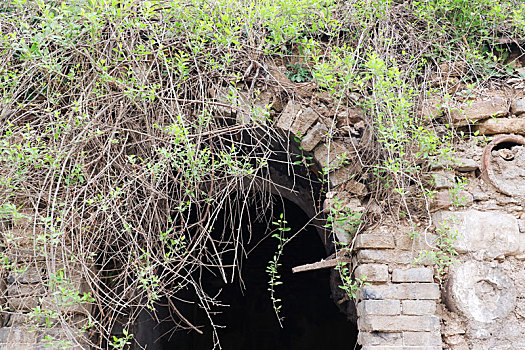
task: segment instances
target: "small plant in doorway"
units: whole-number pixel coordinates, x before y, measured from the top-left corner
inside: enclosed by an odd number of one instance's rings
[[[290,227],[287,227],[287,222],[284,218],[284,214],[281,213],[279,219],[275,222],[272,223],[277,226],[277,231],[271,236],[278,240],[277,250],[273,257],[269,262],[266,271],[269,275],[270,278],[268,283],[269,285],[270,298],[279,323],[282,328],[282,317],[280,313],[282,307],[280,298],[276,298],[275,287],[282,284],[278,269],[280,265],[279,260],[284,251],[284,246],[287,241],[285,235],[286,231],[290,231]]]
[[[359,277],[355,277],[353,280],[351,276],[351,271],[349,267],[347,262],[339,262],[335,269],[338,270],[341,278],[342,284],[339,288],[343,289],[347,294],[349,298],[354,299],[356,298],[356,293],[362,286],[369,285],[366,281],[367,276],[363,275]]]

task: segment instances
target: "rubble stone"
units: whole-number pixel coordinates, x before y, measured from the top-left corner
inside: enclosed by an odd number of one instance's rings
[[[477,125],[474,129],[482,135],[509,134],[511,133],[525,135],[525,119],[519,118],[499,118],[495,119],[490,119],[482,122]]]
[[[277,127],[283,130],[283,131],[290,132],[294,135],[299,136],[305,136],[308,130],[318,119],[318,115],[311,107],[303,108],[301,104],[293,101],[289,101],[282,113],[277,122]]]
[[[314,157],[317,162],[324,168],[329,167],[333,169],[336,169],[341,167],[344,160],[349,160],[352,156],[351,151],[347,148],[343,142],[338,140],[334,140],[328,144],[321,144],[317,146],[314,150]]]
[[[514,100],[511,105],[511,112],[516,115],[518,115],[525,114],[525,97],[521,97]]]
[[[430,203],[430,209],[436,210],[437,209],[443,209],[448,208],[454,206],[466,206],[472,204],[474,200],[474,198],[472,194],[464,190],[461,190],[456,193],[449,190],[446,190],[435,193]]]
[[[326,136],[328,130],[324,124],[316,123],[307,133],[301,141],[301,146],[304,151],[312,151]]]
[[[482,100],[476,100],[462,105],[458,108],[451,111],[452,120],[455,126],[467,125],[480,120],[496,117],[506,116],[509,112],[509,108],[507,100],[498,96],[494,96],[490,98]]]

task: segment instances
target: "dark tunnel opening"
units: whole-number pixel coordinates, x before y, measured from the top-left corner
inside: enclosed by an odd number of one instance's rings
[[[357,349],[357,327],[342,313],[331,298],[330,279],[330,268],[292,274],[292,268],[299,265],[315,262],[327,257],[326,251],[318,232],[315,227],[309,225],[285,246],[284,252],[279,261],[279,272],[282,285],[276,286],[276,297],[281,300],[281,315],[283,319],[281,328],[274,310],[268,289],[269,274],[265,270],[276,252],[278,241],[271,237],[264,238],[267,233],[267,222],[251,222],[251,240],[247,245],[248,257],[242,262],[242,284],[238,277],[232,283],[226,284],[216,276],[203,274],[203,284],[213,297],[217,293],[224,306],[213,310],[218,312],[213,315],[215,324],[222,327],[217,330],[221,348],[228,350],[246,349],[261,350],[295,349],[299,350],[338,348]],[[154,317],[145,310],[140,314],[136,327],[137,349],[158,350],[208,350],[214,348],[213,333],[206,314],[195,304],[186,304],[185,310],[192,324],[201,326],[202,335],[192,330],[182,330],[174,331],[176,325],[170,319],[167,303],[160,303]],[[277,199],[273,207],[273,218],[269,214],[264,221],[269,219],[273,221],[283,212],[291,230],[286,233],[288,237],[292,236],[308,222],[309,218],[297,205],[285,199]],[[248,222],[244,226],[244,236],[249,237]]]

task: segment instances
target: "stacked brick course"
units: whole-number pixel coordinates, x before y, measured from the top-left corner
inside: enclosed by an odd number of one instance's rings
[[[384,226],[379,228],[377,233],[362,234],[357,237],[355,245],[357,267],[354,272],[356,277],[366,276],[366,280],[369,285],[363,286],[358,294],[357,305],[359,336],[358,340],[365,350],[411,349],[416,350],[431,349],[441,349],[440,318],[436,315],[437,305],[440,299],[440,289],[438,284],[434,282],[433,268],[422,264],[417,266],[413,265],[417,255],[413,247],[414,243],[422,244],[419,240],[413,241],[405,239],[404,235],[408,236],[406,232],[396,230],[390,227]]]

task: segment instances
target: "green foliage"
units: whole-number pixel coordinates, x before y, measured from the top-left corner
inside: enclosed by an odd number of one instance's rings
[[[348,263],[344,262],[339,262],[335,268],[339,273],[343,284],[339,287],[347,293],[348,297],[355,300],[356,298],[356,294],[362,287],[366,285],[370,285],[371,284],[366,282],[366,276],[364,275],[357,277],[353,280],[351,275],[352,273],[348,266],[347,267]]]
[[[431,195],[421,182],[424,163],[453,158],[452,131],[442,120],[423,120],[417,115],[418,104],[424,95],[447,93],[426,83],[440,62],[465,61],[467,70],[462,80],[471,86],[490,77],[508,75],[509,67],[502,66],[506,52],[493,46],[496,36],[521,37],[525,32],[525,6],[522,1],[471,0],[427,0],[402,3],[392,1],[280,0],[157,1],[113,0],[48,1],[34,0],[0,1],[0,172],[0,220],[7,223],[21,214],[18,199],[40,210],[34,219],[36,252],[50,260],[52,252],[73,249],[87,266],[96,258],[101,270],[96,272],[102,287],[94,290],[100,300],[120,300],[119,291],[133,289],[138,294],[126,305],[108,305],[111,314],[123,314],[131,304],[152,307],[160,297],[172,298],[183,288],[195,289],[202,307],[209,313],[210,298],[193,277],[211,261],[224,276],[220,251],[243,245],[236,236],[226,237],[219,247],[209,234],[225,207],[242,217],[243,205],[227,203],[230,196],[243,201],[248,197],[237,189],[267,178],[271,150],[267,146],[280,138],[269,125],[275,110],[252,106],[241,99],[239,90],[248,88],[251,96],[258,95],[259,83],[278,85],[271,75],[271,64],[288,65],[287,77],[294,83],[310,82],[315,91],[335,99],[334,116],[341,107],[364,107],[373,145],[358,157],[364,172],[371,170],[374,176],[368,176],[373,195],[388,204],[401,203],[400,215],[411,220],[411,203]],[[352,238],[364,224],[363,215],[336,203],[328,215],[328,225]],[[274,294],[279,282],[278,264],[285,242],[286,221],[281,217],[275,237],[279,242],[277,254],[267,267],[271,297],[279,321],[280,300]],[[427,254],[441,266],[447,266],[454,256],[453,235],[442,233],[436,250]],[[50,271],[59,303],[81,302],[84,297],[58,285],[68,285],[61,269]],[[133,335],[111,339],[109,324],[94,323],[98,333],[116,348],[124,348]],[[344,290],[351,296],[362,281],[352,281],[347,267],[341,267]],[[321,171],[322,175],[355,161],[349,153]],[[32,313],[45,323],[63,315],[36,308]],[[451,193],[455,206],[464,203],[459,195],[464,183],[460,181]],[[312,166],[312,156],[303,152],[295,165]],[[18,246],[17,237],[5,232],[4,244],[9,248]],[[3,266],[14,269],[5,255],[1,258]],[[294,95],[293,88],[286,87],[286,96]],[[333,129],[328,137],[340,137]],[[123,270],[115,274],[115,265]]]
[[[303,82],[311,81],[313,78],[309,69],[298,63],[294,63],[296,64],[288,65],[288,72],[287,70],[286,75],[292,82],[296,82],[300,83]]]
[[[126,346],[131,344],[131,339],[133,338],[133,334],[131,334],[125,329],[123,329],[123,337],[121,337],[113,336],[113,339],[110,345],[113,349],[124,349]]]
[[[437,238],[434,244],[434,249],[421,251],[419,257],[416,258],[415,262],[418,263],[424,260],[429,262],[435,265],[437,270],[438,278],[442,279],[448,271],[447,268],[460,261],[456,257],[458,253],[455,248],[455,242],[457,241],[459,234],[456,230],[452,230],[450,224],[445,221],[437,228],[436,227]]]

